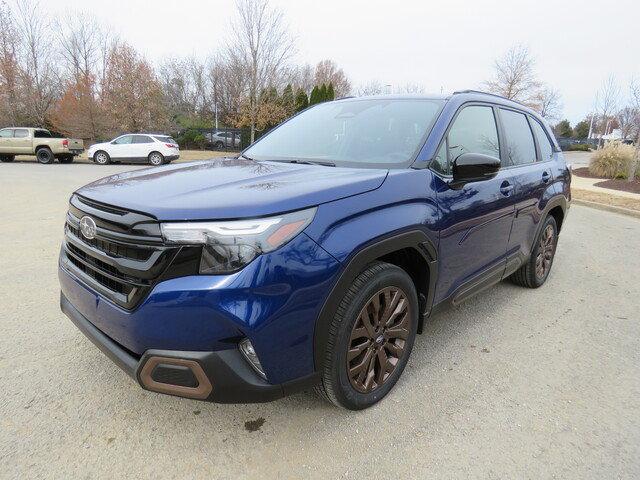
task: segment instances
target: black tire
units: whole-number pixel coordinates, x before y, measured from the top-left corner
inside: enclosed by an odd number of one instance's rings
[[[42,147],[36,151],[36,157],[38,162],[42,164],[52,164],[55,158],[51,150],[47,147]]]
[[[157,152],[151,152],[148,156],[148,163],[154,166],[159,166],[164,164],[165,162],[164,156],[161,153]]]
[[[1,156],[0,157],[0,162],[9,163],[9,162],[13,162],[15,158],[15,156],[11,155],[3,155]]]
[[[509,277],[512,282],[520,286],[528,288],[537,288],[543,285],[548,277],[554,260],[557,245],[558,233],[556,221],[551,215],[546,217],[536,238],[533,251],[531,256],[527,262]],[[550,232],[552,236],[549,243],[546,236]],[[540,261],[543,265],[543,272],[540,271]]]
[[[65,156],[59,157],[58,161],[63,164],[68,164],[73,162],[74,161],[74,157],[70,155],[69,156]]]
[[[330,325],[324,360],[321,383],[315,388],[319,394],[335,405],[352,410],[358,410],[370,407],[386,396],[393,387],[403,372],[411,352],[417,331],[419,310],[417,296],[413,282],[407,273],[395,265],[379,262],[374,262],[358,275],[344,296]],[[354,333],[358,330],[363,331],[361,316],[364,313],[370,321],[375,310],[369,310],[374,298],[389,289],[401,293],[405,314],[396,316],[387,330],[383,328],[375,331],[376,340],[363,340]],[[360,391],[354,385],[355,381],[347,370],[353,363],[361,365],[369,364],[364,381],[367,382],[371,374],[377,379],[369,382],[376,385],[369,391]],[[387,332],[398,329],[403,325],[395,325],[395,319],[401,319],[406,328],[402,328],[404,339],[395,338],[393,348],[398,349],[397,341],[403,343],[399,349],[403,352],[399,358],[392,357],[392,351],[388,349]],[[381,374],[379,350],[383,350],[383,358],[387,360]],[[387,311],[385,303],[379,303],[377,312],[383,315]],[[350,348],[351,352],[358,351],[357,355],[346,356]],[[375,321],[368,326],[377,329]],[[353,342],[364,342],[354,347]],[[390,311],[399,309],[390,305]],[[367,362],[367,358],[371,358],[371,363]],[[395,360],[393,364],[388,359]]]
[[[96,164],[102,165],[106,165],[112,162],[108,153],[104,151],[96,151],[94,154],[93,159]]]
[[[220,150],[224,147],[224,143],[222,141],[218,141],[214,143],[214,149]]]

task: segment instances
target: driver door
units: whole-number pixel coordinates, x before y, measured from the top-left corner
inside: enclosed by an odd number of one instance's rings
[[[441,215],[439,250],[441,261],[439,269],[437,288],[434,299],[436,303],[449,298],[457,303],[501,279],[505,268],[507,247],[514,216],[513,187],[508,170],[501,169],[495,177],[488,180],[468,183],[462,187],[454,189],[449,186],[451,179],[451,167],[455,159],[463,153],[479,153],[501,158],[501,146],[496,113],[491,105],[473,104],[459,110],[443,141],[431,168],[437,173],[435,180],[437,200]]]
[[[119,137],[112,141],[109,147],[109,154],[112,159],[121,160],[129,160],[134,156],[132,151],[132,147],[133,135],[124,135]]]

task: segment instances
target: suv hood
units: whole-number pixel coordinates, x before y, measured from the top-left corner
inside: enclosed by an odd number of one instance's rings
[[[359,169],[273,162],[257,162],[244,159],[225,158],[201,162],[196,162],[139,170],[113,175],[94,182],[78,190],[79,195],[103,203],[153,215],[159,220],[207,220],[257,217],[301,209],[373,190],[381,186],[388,172],[384,169]]]

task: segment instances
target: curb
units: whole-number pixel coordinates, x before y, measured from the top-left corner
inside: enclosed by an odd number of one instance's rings
[[[615,206],[594,202],[574,198],[570,201],[572,205],[580,205],[604,211],[612,212],[634,217],[640,219],[640,211],[630,209],[622,207]]]

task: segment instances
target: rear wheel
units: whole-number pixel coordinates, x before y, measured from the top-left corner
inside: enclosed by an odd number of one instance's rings
[[[63,164],[68,164],[73,162],[74,158],[72,155],[67,155],[69,156],[62,156],[58,158],[58,161]]]
[[[151,165],[158,166],[163,164],[164,162],[164,157],[161,153],[157,152],[153,152],[149,154],[148,159],[148,160]]]
[[[215,149],[219,150],[223,149],[224,145],[225,144],[221,141],[216,141],[218,142],[215,142],[213,146],[214,146]]]
[[[372,406],[386,396],[402,374],[412,349],[418,325],[418,300],[412,280],[405,271],[394,265],[377,262],[367,267],[355,280],[343,298],[330,325],[321,384],[318,388],[319,393],[334,404],[348,409],[357,410]]]
[[[515,284],[529,288],[537,288],[544,284],[550,272],[554,260],[557,243],[557,225],[554,217],[548,216],[544,221],[541,229],[536,240],[534,249],[530,258],[521,268],[512,274],[510,278]]]
[[[0,158],[0,162],[4,162],[5,163],[9,162],[13,162],[15,158],[15,156],[11,155],[1,155]]]
[[[97,151],[94,155],[94,162],[100,165],[106,165],[110,163],[111,161],[109,156],[106,152],[102,151]]]
[[[36,157],[38,162],[42,164],[49,164],[53,162],[55,157],[50,149],[46,147],[45,147],[38,149],[36,152]]]

